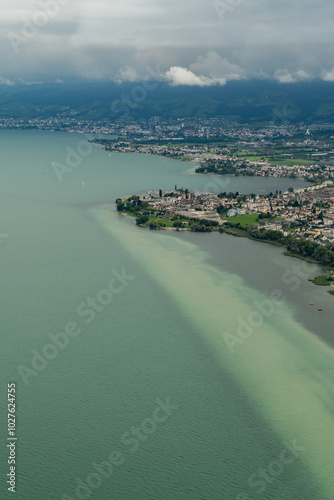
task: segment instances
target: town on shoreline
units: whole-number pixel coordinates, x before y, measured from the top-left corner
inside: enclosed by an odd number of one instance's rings
[[[325,124],[305,126],[304,124],[274,123],[258,128],[232,123],[226,124],[218,121],[194,120],[180,120],[173,123],[165,123],[158,119],[143,123],[132,123],[120,128],[114,138],[95,138],[91,141],[109,152],[147,154],[196,163],[196,173],[243,176],[253,176],[291,178],[300,178],[310,182],[320,184],[324,181],[333,179],[334,171],[334,142],[333,127]]]
[[[330,271],[328,276],[322,276],[316,280],[317,284],[332,285],[332,269],[334,265],[334,144],[333,125],[321,124],[306,125],[286,122],[268,124],[263,127],[252,127],[201,120],[181,120],[174,123],[164,123],[157,118],[144,123],[127,124],[120,134],[112,138],[96,138],[91,141],[108,152],[146,154],[195,163],[195,173],[210,175],[256,176],[280,178],[303,179],[311,183],[310,187],[295,189],[291,186],[287,192],[278,192],[266,194],[214,193],[193,193],[183,188],[170,191],[158,190],[116,200],[117,210],[135,217],[137,224],[152,229],[163,229],[188,230],[194,232],[209,232],[214,231],[268,242],[286,247],[288,254],[322,264]]]
[[[332,181],[326,181],[319,185],[296,189],[291,187],[288,191],[266,194],[212,193],[193,193],[186,189],[176,187],[173,191],[156,190],[124,199],[118,198],[116,204],[118,212],[135,217],[137,225],[148,227],[153,230],[162,229],[173,229],[178,231],[207,232],[215,231],[266,242],[286,247],[287,254],[322,264],[329,269],[329,274],[318,279],[316,284],[329,285],[333,284],[334,252],[334,185]]]

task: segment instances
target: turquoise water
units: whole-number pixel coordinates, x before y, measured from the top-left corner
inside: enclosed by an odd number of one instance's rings
[[[0,132],[1,153],[0,188],[0,233],[9,235],[0,242],[2,323],[1,334],[1,364],[2,398],[1,498],[11,498],[6,490],[7,459],[6,442],[6,383],[17,382],[17,499],[64,499],[74,498],[162,500],[223,500],[227,499],[332,500],[334,492],[333,477],[333,338],[332,297],[306,281],[319,270],[283,256],[280,249],[222,235],[197,235],[167,231],[156,233],[135,226],[132,220],[114,212],[114,198],[155,188],[173,188],[175,184],[197,190],[255,192],[285,189],[290,183],[276,179],[226,179],[194,175],[188,164],[151,157],[107,153],[95,148],[58,182],[51,163],[64,163],[69,147],[77,151],[85,137],[74,134],[57,134],[29,131]],[[108,284],[118,273],[129,277],[117,283],[117,292],[108,295]],[[81,333],[72,337],[62,335],[67,324],[75,322]],[[59,335],[64,347],[52,348],[49,334]],[[247,322],[245,339],[238,336],[239,321]],[[104,302],[95,308],[87,301],[98,297]],[[162,408],[168,397],[172,406],[167,414]],[[114,459],[113,471],[100,464]],[[265,302],[267,314],[254,315]],[[32,363],[37,354],[52,357]],[[295,454],[283,451],[295,445]],[[269,293],[274,298],[268,306]]]

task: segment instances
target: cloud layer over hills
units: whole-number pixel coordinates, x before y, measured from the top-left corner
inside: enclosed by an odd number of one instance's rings
[[[327,81],[334,81],[334,48],[332,41],[334,18],[334,5],[332,0],[293,0],[279,0],[275,2],[268,0],[172,0],[168,2],[160,0],[97,0],[93,1],[83,0],[0,0],[0,84],[10,84],[17,81],[57,81],[69,80],[134,81],[152,78],[152,73],[174,85],[224,85],[227,81],[253,78],[272,79],[286,84],[320,78]]]

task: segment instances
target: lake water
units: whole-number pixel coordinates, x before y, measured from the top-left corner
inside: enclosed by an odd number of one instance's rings
[[[11,498],[5,481],[8,470],[6,383],[17,382],[17,499],[182,500],[333,500],[333,432],[334,414],[333,297],[307,281],[322,269],[282,255],[281,248],[219,234],[198,234],[167,231],[155,232],[136,227],[133,220],[115,212],[114,199],[152,189],[172,189],[176,185],[199,191],[269,192],[289,188],[290,180],[241,178],[196,175],[187,163],[147,156],[110,154],[95,147],[89,152],[83,135],[25,131],[1,131],[0,202],[1,320],[1,365],[2,397],[1,498]],[[60,183],[53,168],[63,164],[68,168]],[[293,181],[292,186],[304,186],[302,181]],[[79,155],[74,158],[65,157],[74,151]]]

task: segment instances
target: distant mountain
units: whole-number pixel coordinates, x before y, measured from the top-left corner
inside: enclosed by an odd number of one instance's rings
[[[282,84],[265,81],[240,81],[228,83],[224,86],[196,87],[183,86],[173,87],[161,82],[138,83],[64,84],[45,84],[10,86],[0,86],[0,118],[20,118],[25,120],[31,118],[53,116],[60,112],[65,114],[72,110],[77,114],[78,119],[107,120],[115,121],[148,119],[157,116],[167,119],[172,119],[188,117],[209,118],[218,117],[243,123],[254,123],[273,122],[277,123],[302,121],[308,123],[323,121],[334,122],[334,83],[321,81],[304,83]]]

